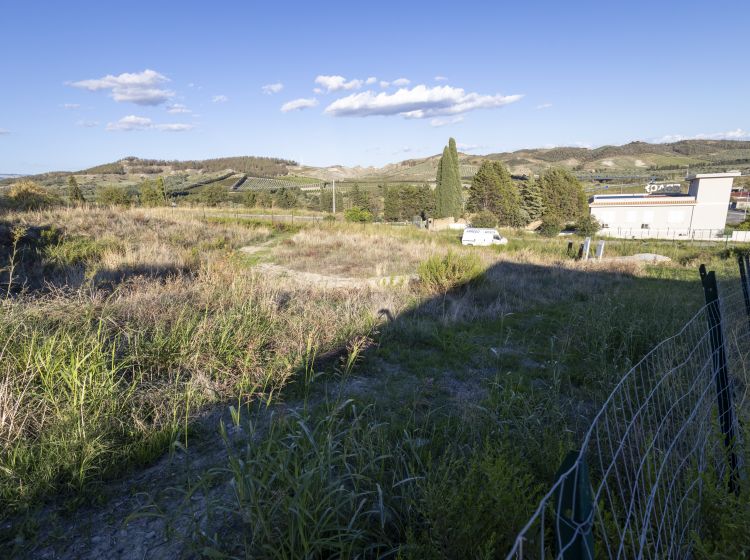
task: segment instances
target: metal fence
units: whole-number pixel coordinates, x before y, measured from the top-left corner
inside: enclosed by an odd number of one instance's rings
[[[582,441],[581,449],[568,455],[559,470],[556,480],[516,539],[507,559],[680,558],[690,557],[695,533],[701,529],[700,507],[705,484],[719,484],[731,492],[738,492],[743,467],[737,413],[745,408],[744,396],[737,401],[738,388],[744,390],[750,333],[750,300],[747,273],[750,263],[747,256],[739,256],[741,280],[717,285],[715,273],[700,269],[706,303],[676,335],[662,342],[622,377],[593,420]]]

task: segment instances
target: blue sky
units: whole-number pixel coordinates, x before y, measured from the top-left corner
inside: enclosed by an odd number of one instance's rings
[[[97,2],[0,0],[0,174],[78,169],[128,156],[187,159],[237,155],[280,156],[313,165],[376,165],[438,153],[451,135],[465,152],[481,153],[557,145],[595,145],[704,136],[750,139],[750,87],[748,25],[750,6],[745,2],[352,2]]]

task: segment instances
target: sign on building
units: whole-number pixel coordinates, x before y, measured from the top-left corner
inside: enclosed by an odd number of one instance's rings
[[[679,183],[661,184],[654,183],[650,183],[645,186],[645,191],[650,194],[659,193],[681,193],[681,186]]]

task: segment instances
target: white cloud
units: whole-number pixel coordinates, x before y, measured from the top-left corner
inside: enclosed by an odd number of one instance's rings
[[[370,85],[375,83],[377,82],[377,78],[375,77],[369,77],[365,80],[365,84],[368,85]]]
[[[537,106],[536,107],[537,110],[541,110],[551,108],[553,104],[549,103],[544,103]]]
[[[656,143],[670,143],[685,140],[695,140],[699,139],[714,140],[726,139],[731,140],[750,139],[750,132],[740,128],[728,131],[712,133],[701,133],[694,135],[679,135],[681,134],[666,135],[660,138],[651,140]]]
[[[153,124],[150,118],[144,117],[140,117],[133,115],[124,117],[115,123],[108,123],[106,129],[106,130],[111,131],[120,130],[124,131],[139,130],[144,130],[152,127]]]
[[[194,128],[194,125],[190,124],[182,123],[166,123],[164,124],[158,124],[153,127],[158,130],[170,132],[181,132],[190,130]]]
[[[411,83],[409,79],[403,78],[398,78],[392,82],[392,85],[399,87],[406,86],[410,84]]]
[[[447,77],[440,75],[438,75],[434,77],[434,80],[439,82],[442,81],[447,81],[448,79]]]
[[[389,87],[390,86],[390,82],[383,80],[379,82],[380,87],[384,89]]]
[[[168,108],[167,112],[171,114],[182,114],[191,113],[192,111],[183,104],[175,103]]]
[[[284,87],[283,83],[277,83],[267,84],[261,87],[264,94],[271,95],[280,92]]]
[[[217,95],[213,96],[212,101],[214,103],[224,103],[228,101],[229,99],[227,96],[222,94],[223,95]]]
[[[130,102],[140,105],[158,105],[164,103],[174,96],[174,92],[158,87],[162,84],[169,81],[167,77],[157,72],[148,69],[138,73],[124,73],[117,76],[109,75],[96,79],[83,80],[69,84],[73,87],[94,91],[110,90],[112,98],[118,102]]]
[[[323,93],[324,93],[322,89],[317,87],[313,89],[313,91],[314,93],[319,95]]]
[[[300,98],[288,102],[283,104],[280,110],[285,113],[290,111],[301,110],[314,107],[318,105],[318,100],[314,98]]]
[[[350,95],[332,102],[325,110],[326,114],[337,117],[350,116],[360,117],[378,115],[398,115],[408,118],[426,118],[459,114],[478,109],[498,108],[521,99],[522,95],[484,95],[476,93],[467,93],[461,88],[446,86],[428,87],[424,85],[419,85],[409,89],[400,89],[393,93],[382,92],[377,94],[371,91]]]
[[[448,125],[455,124],[462,122],[464,118],[461,114],[456,116],[447,118],[433,118],[430,122],[431,127],[440,127]]]
[[[74,103],[66,103],[61,106],[65,109],[71,110],[80,108],[80,104]]]
[[[177,132],[186,131],[195,127],[190,124],[177,123],[155,124],[150,118],[137,116],[133,115],[129,115],[114,123],[108,123],[106,127],[107,131],[126,131],[149,130],[155,130]]]
[[[97,127],[100,123],[97,121],[84,120],[80,120],[75,123],[75,125],[81,127],[90,128]]]
[[[343,76],[335,75],[320,75],[315,78],[315,83],[323,87],[328,92],[343,90],[348,90],[359,89],[363,86],[363,81],[358,79],[353,79],[348,81]]]

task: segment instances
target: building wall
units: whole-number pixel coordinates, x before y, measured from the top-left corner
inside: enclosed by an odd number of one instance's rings
[[[601,206],[591,206],[591,213],[602,226],[609,226],[603,229],[613,230],[624,229],[674,230],[685,231],[689,230],[694,206],[691,204],[679,205],[658,206],[652,205]]]
[[[692,228],[697,229],[720,229],[725,227],[726,218],[733,180],[733,176],[702,177],[698,176],[690,181],[689,193],[696,197],[696,206],[694,214]]]
[[[590,205],[591,214],[604,226],[600,234],[612,236],[644,238],[649,237],[710,239],[723,236],[733,180],[740,172],[729,173],[701,174],[690,177],[689,195],[680,197],[654,197],[637,195],[615,196],[595,196]]]

